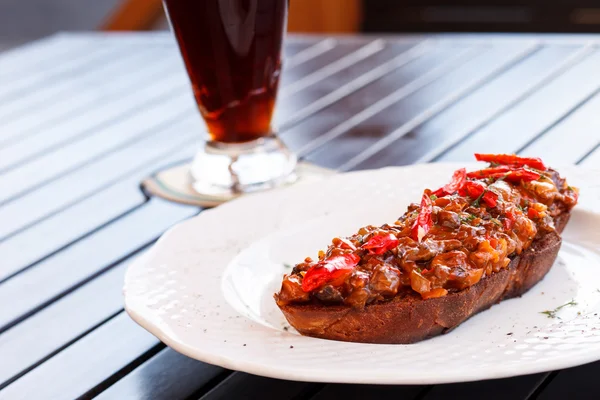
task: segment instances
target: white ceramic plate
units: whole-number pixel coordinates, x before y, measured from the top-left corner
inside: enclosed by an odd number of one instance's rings
[[[472,318],[448,334],[411,345],[381,345],[338,342],[300,336],[289,327],[273,301],[273,294],[278,288],[287,264],[293,264],[325,247],[333,236],[349,234],[364,224],[379,224],[392,221],[404,212],[409,202],[418,200],[424,187],[436,187],[446,182],[458,164],[430,164],[341,174],[324,181],[249,196],[207,211],[170,229],[152,249],[129,268],[125,284],[125,305],[132,318],[172,348],[190,357],[228,368],[283,379],[332,382],[393,384],[429,384],[497,378],[565,368],[600,359],[600,173],[568,166],[559,169],[569,182],[581,188],[581,199],[563,236],[563,245],[557,261],[548,275],[522,298],[505,301]],[[554,309],[572,301],[577,304],[562,307],[552,319],[540,312]]]

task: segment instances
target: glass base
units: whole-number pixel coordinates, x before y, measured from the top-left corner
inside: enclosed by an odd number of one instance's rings
[[[191,166],[192,186],[196,192],[204,195],[236,197],[242,194],[273,188],[297,179],[294,172],[297,161],[297,157],[275,136],[270,136],[250,142],[242,143],[225,143],[208,141],[196,155]]]

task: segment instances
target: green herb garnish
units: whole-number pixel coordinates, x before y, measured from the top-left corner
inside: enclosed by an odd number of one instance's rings
[[[435,195],[431,195],[430,198],[433,202],[434,201],[438,199],[439,198]]]
[[[480,206],[480,200],[483,196],[485,193],[485,189],[474,201],[471,206],[478,207]]]
[[[468,216],[466,217],[460,217],[461,221],[461,222],[465,223],[473,221],[476,217],[477,218],[476,216],[472,214],[468,214]]]
[[[502,225],[499,220],[498,220],[494,218],[492,218],[491,221],[492,222],[498,226],[502,227]]]
[[[556,315],[558,311],[559,311],[563,308],[569,306],[574,306],[578,304],[573,300],[571,300],[571,301],[558,307],[553,310],[546,310],[539,313],[544,314],[549,318],[561,318]]]

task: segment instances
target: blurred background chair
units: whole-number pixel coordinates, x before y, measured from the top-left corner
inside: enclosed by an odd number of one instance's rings
[[[457,32],[464,31],[483,32],[598,32],[600,25],[600,3],[596,0],[549,0],[541,2],[536,0],[507,1],[503,0],[361,0],[292,0],[290,5],[289,28],[291,32],[329,33],[376,32],[438,32],[442,31]],[[164,17],[160,0],[124,0],[103,26],[106,30],[138,30],[151,29]]]
[[[288,26],[289,32],[323,33],[347,33],[358,32],[361,26],[362,6],[362,0],[291,0]],[[165,19],[161,0],[123,0],[109,16],[101,28],[105,30],[150,30],[162,25]]]
[[[442,32],[584,32],[595,33],[600,32],[600,3],[595,0],[366,0],[290,0],[289,31],[294,32],[321,33]],[[160,0],[0,0],[0,51],[59,31],[104,30],[163,30],[168,28]]]

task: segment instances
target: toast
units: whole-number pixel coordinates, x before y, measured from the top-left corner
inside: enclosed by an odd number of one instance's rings
[[[448,332],[472,316],[505,299],[521,296],[543,278],[554,263],[561,245],[561,234],[569,219],[571,209],[577,201],[578,190],[569,186],[555,171],[545,168],[540,159],[527,159],[506,155],[495,155],[494,160],[511,160],[482,170],[469,173],[460,170],[456,172],[451,183],[433,192],[426,189],[420,207],[413,204],[397,224],[370,229],[368,233],[343,239],[335,238],[327,253],[321,254],[317,262],[308,259],[296,266],[291,274],[285,276],[281,291],[275,295],[277,304],[290,324],[303,335],[333,340],[370,343],[409,344]],[[439,250],[432,258],[422,257],[416,264],[405,261],[408,243],[420,249],[435,242],[436,237],[450,237],[462,229],[471,229],[471,224],[486,227],[486,215],[503,223],[501,227],[490,224],[491,228],[466,237],[460,247]],[[452,205],[447,199],[462,204],[462,209],[477,213],[474,200],[482,211],[474,220],[460,220],[469,227],[438,226],[446,221],[440,213]],[[459,260],[468,260],[459,269],[461,280],[438,280],[439,259],[453,261],[442,267],[445,271],[457,259],[448,257],[456,253]],[[375,295],[377,285],[373,285],[382,267],[391,275],[385,282],[394,281],[394,274],[398,273],[399,283],[394,293],[384,291]],[[513,251],[500,252],[506,246],[500,242],[509,235],[517,241],[523,227],[532,227],[536,236],[517,244]],[[545,180],[553,183],[557,193],[551,196],[533,191],[531,183]],[[507,186],[520,195],[510,199],[493,185],[499,179],[512,181]],[[478,264],[484,244],[491,254],[501,254],[496,263]],[[487,185],[483,193],[468,193],[464,182]],[[517,213],[517,226],[509,225],[506,215]],[[383,238],[389,238],[387,247],[373,247],[372,243],[381,244]],[[522,209],[523,198],[530,202],[532,211]],[[367,301],[355,294],[361,291],[371,294]],[[357,277],[369,277],[362,286],[356,284]],[[427,280],[429,285],[423,289],[422,279]],[[475,239],[479,240],[477,245],[467,243]],[[499,171],[505,175],[488,176]],[[389,231],[394,234],[388,237],[382,234]],[[407,273],[411,278],[418,277],[417,282],[406,277]],[[447,203],[446,208],[433,205]],[[543,200],[544,206],[535,205]],[[426,209],[433,211],[428,217]]]

